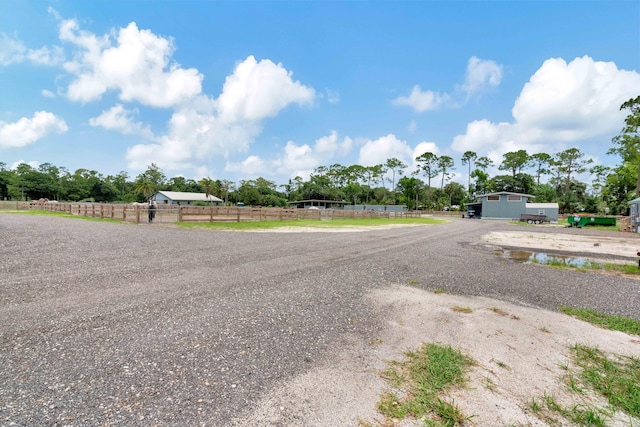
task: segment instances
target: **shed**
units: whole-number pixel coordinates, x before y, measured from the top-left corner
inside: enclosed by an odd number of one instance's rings
[[[629,211],[629,231],[640,232],[638,225],[640,224],[640,198],[636,198],[628,202],[630,208]]]
[[[158,191],[152,198],[160,205],[191,205],[197,202],[204,202],[218,205],[223,202],[221,199],[211,195],[207,196],[207,193],[178,192],[172,191]]]
[[[557,203],[527,203],[535,197],[529,194],[509,192],[496,192],[476,196],[476,202],[466,203],[468,216],[472,216],[477,218],[494,219],[519,219],[522,214],[530,213],[538,215],[542,213],[554,221],[558,220],[559,207]]]

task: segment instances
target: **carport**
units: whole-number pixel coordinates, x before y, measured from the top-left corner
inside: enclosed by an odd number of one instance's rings
[[[482,204],[481,200],[476,202],[472,202],[464,204],[467,208],[466,217],[471,218],[481,218],[482,216]]]

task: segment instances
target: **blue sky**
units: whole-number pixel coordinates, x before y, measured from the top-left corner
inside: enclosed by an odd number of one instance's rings
[[[552,154],[575,146],[598,164],[615,165],[619,160],[605,154],[622,127],[626,113],[618,108],[625,101],[640,94],[640,2],[634,1],[410,1],[304,1],[14,1],[0,0],[0,161],[12,167],[23,161],[35,167],[46,162],[73,171],[83,167],[110,176],[126,170],[133,178],[154,162],[169,176],[239,180],[261,176],[280,184],[298,175],[306,179],[315,167],[337,163],[375,165],[395,156],[408,164],[407,174],[415,170],[413,159],[426,151],[454,158],[458,182],[467,182],[466,167],[460,164],[461,153],[470,150],[501,163],[503,153],[525,148],[530,154],[541,152]]]

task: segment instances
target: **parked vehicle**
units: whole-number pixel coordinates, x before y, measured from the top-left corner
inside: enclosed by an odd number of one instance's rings
[[[545,215],[531,214],[521,214],[520,219],[520,221],[526,222],[529,224],[540,224],[545,222],[549,222],[552,220]]]

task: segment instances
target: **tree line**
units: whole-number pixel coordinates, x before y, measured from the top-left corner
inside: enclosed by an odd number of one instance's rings
[[[65,168],[46,163],[34,168],[24,162],[12,170],[0,161],[0,200],[36,200],[42,198],[53,200],[79,202],[83,201],[119,203],[143,202],[158,191],[208,192],[226,203],[283,207],[291,201],[312,199],[339,200],[352,204],[382,205],[404,204],[410,209],[454,209],[474,199],[476,195],[504,191],[533,194],[536,202],[557,202],[564,213],[580,211],[615,214],[626,213],[629,200],[640,196],[640,96],[624,103],[620,108],[629,112],[620,134],[613,138],[608,154],[620,156],[622,163],[615,167],[595,165],[576,147],[556,153],[529,153],[525,150],[504,153],[501,163],[496,164],[489,158],[468,150],[461,156],[460,162],[469,177],[465,185],[452,181],[456,165],[453,157],[426,152],[414,159],[418,169],[406,173],[409,165],[396,158],[389,158],[384,163],[372,166],[334,164],[315,168],[307,180],[298,176],[281,185],[262,177],[238,182],[222,179],[203,178],[197,181],[179,176],[168,178],[157,165],[152,164],[142,173],[132,178],[126,171],[106,176],[94,170],[79,169],[72,173]],[[581,182],[576,177],[589,171],[592,182]],[[494,167],[505,174],[490,176],[488,170]]]

